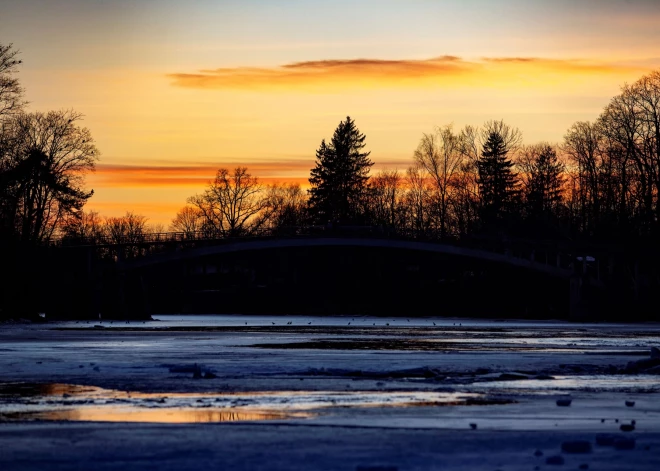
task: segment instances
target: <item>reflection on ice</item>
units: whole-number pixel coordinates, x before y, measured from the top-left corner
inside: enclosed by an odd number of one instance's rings
[[[513,401],[494,400],[482,394],[449,392],[423,391],[269,391],[242,393],[147,393],[120,391],[84,386],[61,384],[33,384],[19,383],[0,385],[0,421],[15,420],[62,420],[85,421],[158,422],[212,422],[306,418],[312,415],[309,411],[338,407],[398,407],[503,404]]]
[[[25,420],[71,421],[122,422],[163,423],[200,423],[246,421],[269,420],[310,417],[310,414],[275,411],[244,411],[217,409],[191,409],[167,408],[149,409],[134,407],[97,406],[83,406],[73,409],[63,409],[35,412],[16,412],[5,415],[3,419],[12,421]],[[0,422],[4,416],[0,413]]]

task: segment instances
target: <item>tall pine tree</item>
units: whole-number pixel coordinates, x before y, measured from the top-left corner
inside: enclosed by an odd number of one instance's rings
[[[368,157],[371,152],[363,152],[365,145],[365,135],[360,132],[351,118],[347,117],[345,121],[340,122],[330,142],[322,141],[320,146],[316,153],[316,165],[311,171],[309,180],[311,187],[309,191],[310,197],[310,212],[313,220],[318,223],[336,222],[347,223],[359,223],[362,216],[369,176],[369,172],[373,163]]]
[[[511,210],[518,193],[517,186],[517,177],[512,170],[514,164],[508,157],[509,150],[506,144],[504,136],[499,132],[491,131],[483,145],[481,156],[477,163],[479,192],[481,201],[482,219],[486,229],[504,219],[506,214]]]

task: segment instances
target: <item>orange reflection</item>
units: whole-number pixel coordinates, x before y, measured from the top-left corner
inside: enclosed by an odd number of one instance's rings
[[[82,421],[115,422],[168,423],[206,423],[244,421],[269,420],[297,418],[307,418],[312,414],[302,413],[287,413],[281,412],[252,410],[248,411],[227,409],[193,409],[161,408],[147,409],[103,406],[105,407],[82,407],[77,409],[40,412],[29,414],[16,414],[11,417],[15,420],[28,419],[35,419],[53,421]]]

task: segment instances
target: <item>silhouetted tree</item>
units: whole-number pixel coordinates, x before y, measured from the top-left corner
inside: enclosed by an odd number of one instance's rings
[[[620,179],[620,196],[619,207],[627,206],[626,198],[632,197],[637,207],[637,234],[642,235],[660,235],[660,71],[655,71],[642,77],[632,85],[625,85],[619,95],[614,97],[599,119],[603,134],[609,139],[608,157],[612,162],[613,183]],[[629,170],[633,171],[634,181],[630,179]]]
[[[263,218],[265,219],[264,226],[279,232],[286,232],[295,231],[297,227],[304,225],[307,220],[307,198],[299,184],[294,183],[270,184],[266,189],[264,196],[264,211]]]
[[[188,237],[193,237],[196,232],[202,231],[204,223],[203,213],[198,208],[190,206],[184,206],[176,215],[170,225],[170,230],[177,232],[181,232]]]
[[[459,150],[463,158],[459,169],[453,179],[453,197],[450,202],[456,225],[456,232],[462,237],[474,232],[479,216],[479,179],[477,163],[480,157],[479,136],[479,128],[468,125],[463,128],[458,135]]]
[[[203,194],[190,197],[187,202],[198,210],[204,219],[203,230],[211,232],[223,237],[231,237],[247,235],[258,231],[264,223],[263,212],[266,206],[262,193],[263,189],[257,178],[252,176],[245,167],[237,167],[232,174],[228,169],[222,168],[218,170],[215,178]]]
[[[104,222],[98,212],[92,211],[87,212],[82,210],[71,215],[64,220],[62,226],[62,234],[64,238],[88,241],[92,243],[102,241],[104,235]]]
[[[430,234],[432,223],[432,188],[430,178],[424,168],[417,165],[408,168],[406,172],[405,184],[407,189],[402,198],[403,214],[402,218],[404,227],[409,234],[415,237],[426,237]]]
[[[403,184],[402,179],[397,170],[383,170],[370,179],[369,194],[369,209],[370,219],[373,224],[384,226],[394,229],[399,228],[401,221],[401,198],[403,191]]]
[[[517,187],[517,177],[512,169],[514,165],[508,154],[519,145],[521,138],[519,131],[506,125],[501,121],[487,122],[482,131],[483,140],[481,156],[477,163],[479,192],[481,203],[482,221],[486,227],[498,225],[498,221],[504,218],[506,214],[511,212],[518,192]]]
[[[520,170],[527,217],[528,221],[538,226],[537,229],[542,230],[547,229],[550,224],[556,224],[562,198],[564,179],[565,166],[558,158],[556,149],[547,143],[523,147],[516,164]]]
[[[125,216],[115,217],[107,217],[104,222],[103,229],[105,235],[112,243],[119,244],[131,244],[141,242],[147,232],[147,219],[144,215],[135,214],[132,212],[126,212]]]
[[[597,234],[597,230],[600,219],[600,187],[604,151],[602,129],[589,122],[576,122],[571,126],[564,138],[563,148],[572,161],[576,168],[572,188],[575,200],[575,207],[578,232],[588,236],[593,236]]]
[[[461,144],[459,136],[453,134],[452,125],[436,129],[434,133],[424,134],[414,154],[415,162],[423,167],[433,180],[437,194],[439,224],[440,228],[440,238],[444,239],[447,235],[449,223],[449,212],[453,189],[457,182],[456,177],[461,168],[464,158],[461,152]]]
[[[3,195],[2,214],[5,227],[11,227],[18,238],[26,243],[46,240],[54,233],[64,218],[81,210],[85,202],[92,196],[93,191],[83,191],[85,173],[93,171],[99,154],[88,129],[77,127],[76,122],[83,116],[72,111],[21,113],[5,121],[4,133],[10,136],[0,158],[0,166],[3,170]]]
[[[11,44],[7,45],[0,44],[0,239],[16,237],[15,224],[15,213],[17,209],[17,196],[15,192],[15,184],[22,177],[14,170],[15,165],[10,157],[10,150],[15,144],[15,136],[10,131],[8,119],[15,114],[21,111],[24,103],[22,100],[23,90],[18,79],[15,75],[21,61],[16,58],[19,52],[13,49]]]
[[[17,113],[21,111],[25,103],[22,98],[24,91],[19,81],[15,76],[18,67],[23,61],[16,59],[20,51],[14,49],[12,44],[5,45],[0,42],[0,127],[4,118]]]
[[[323,140],[319,148],[316,152],[316,166],[311,170],[310,183],[310,212],[312,217],[316,222],[325,223],[329,221],[352,222],[358,222],[363,213],[365,201],[365,192],[369,178],[369,172],[373,162],[368,158],[371,152],[363,152],[365,145],[365,135],[360,132],[351,118],[347,117],[345,121],[340,122],[329,144]]]

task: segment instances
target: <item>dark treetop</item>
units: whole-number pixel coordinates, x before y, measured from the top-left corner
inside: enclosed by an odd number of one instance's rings
[[[309,179],[311,185],[310,194],[310,210],[312,219],[319,223],[335,222],[352,223],[359,221],[369,177],[370,167],[374,164],[368,157],[371,152],[363,152],[365,145],[365,135],[360,132],[351,118],[347,117],[345,121],[340,122],[330,142],[322,141],[320,146],[316,153],[316,162]]]

